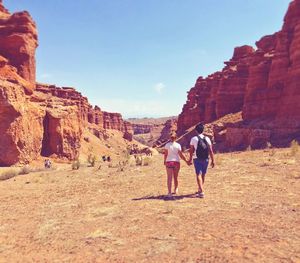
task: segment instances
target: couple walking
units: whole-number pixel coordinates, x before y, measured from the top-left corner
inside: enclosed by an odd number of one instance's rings
[[[167,174],[168,198],[172,198],[172,181],[174,178],[174,193],[177,194],[178,192],[178,176],[180,168],[180,158],[185,161],[188,165],[192,165],[192,159],[194,166],[196,175],[196,179],[198,187],[198,196],[203,199],[204,195],[204,191],[203,187],[208,166],[210,155],[211,161],[211,165],[213,169],[214,165],[214,154],[212,148],[212,144],[209,138],[203,135],[204,128],[204,124],[198,124],[195,129],[198,135],[193,137],[190,142],[189,157],[188,161],[182,152],[180,144],[176,142],[176,133],[171,133],[170,138],[171,142],[167,143],[165,147],[164,158],[164,163],[166,167]]]

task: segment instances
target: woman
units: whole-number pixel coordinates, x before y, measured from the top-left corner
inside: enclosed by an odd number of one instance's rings
[[[185,157],[182,152],[180,144],[176,142],[176,134],[177,133],[173,132],[170,135],[170,142],[165,145],[164,158],[164,164],[166,167],[167,174],[168,198],[172,198],[172,180],[174,177],[174,193],[177,194],[178,192],[178,176],[180,168],[180,158],[184,160],[187,164],[187,161]]]

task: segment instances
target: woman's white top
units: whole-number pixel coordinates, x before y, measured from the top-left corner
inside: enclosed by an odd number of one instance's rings
[[[165,145],[165,149],[169,152],[168,153],[166,160],[168,162],[173,161],[177,162],[181,162],[180,161],[179,153],[178,152],[182,150],[180,144],[176,142],[170,142]]]

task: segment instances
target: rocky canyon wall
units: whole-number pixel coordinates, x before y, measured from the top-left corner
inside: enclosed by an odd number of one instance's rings
[[[266,133],[270,134],[269,138],[279,138],[282,136],[294,135],[300,132],[300,15],[300,0],[293,0],[290,4],[281,30],[273,35],[266,36],[257,41],[255,49],[250,46],[244,46],[235,48],[233,56],[225,65],[222,71],[212,74],[205,78],[199,77],[195,85],[188,93],[187,101],[183,108],[178,120],[178,130],[179,134],[183,134],[187,129],[199,122],[209,123],[227,114],[242,111],[243,122],[238,124],[238,127],[255,129],[260,129]],[[230,136],[230,129],[235,135],[237,131],[236,128],[228,129],[227,136],[230,140],[236,135]]]
[[[90,129],[96,133],[106,129],[115,129],[123,132],[124,136],[127,140],[132,140],[133,129],[131,124],[123,120],[121,114],[102,111],[98,106],[93,107],[89,104],[88,99],[72,88],[65,87],[61,88],[51,85],[36,83],[35,74],[35,51],[38,45],[36,26],[28,12],[22,12],[11,14],[6,10],[0,0],[0,132],[1,136],[0,145],[0,166],[8,166],[18,162],[27,163],[41,156],[55,156],[59,158],[76,159],[79,153],[81,138],[85,129]]]

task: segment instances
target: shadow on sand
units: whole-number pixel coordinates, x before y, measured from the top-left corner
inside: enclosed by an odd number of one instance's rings
[[[157,200],[172,201],[181,200],[185,198],[200,198],[197,195],[197,193],[191,193],[193,194],[181,195],[173,195],[172,198],[169,197],[165,195],[159,195],[155,196],[151,195],[138,198],[134,198],[132,199],[133,201],[148,200]]]

